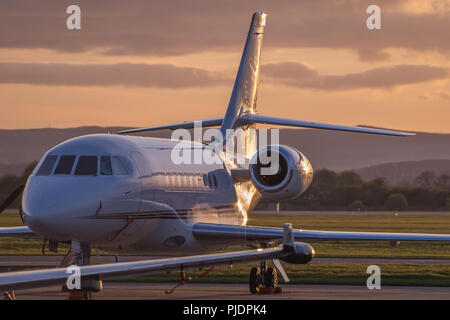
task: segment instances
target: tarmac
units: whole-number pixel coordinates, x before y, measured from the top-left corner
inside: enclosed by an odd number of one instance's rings
[[[161,299],[238,300],[247,299],[254,300],[275,299],[352,300],[370,300],[374,299],[391,300],[410,300],[414,299],[429,300],[450,300],[450,287],[426,287],[382,286],[380,290],[370,290],[365,286],[329,285],[301,285],[281,284],[282,293],[278,294],[250,295],[247,284],[222,284],[200,283],[188,283],[179,287],[171,294],[164,293],[177,285],[175,283],[114,282],[105,280],[102,292],[93,294],[95,300],[124,300]],[[5,255],[0,257],[0,272],[12,271],[33,268],[50,268],[58,266],[62,259],[60,255]],[[310,263],[351,263],[374,264],[388,263],[401,264],[440,264],[450,265],[450,260],[401,259],[359,258],[315,258]],[[19,290],[15,292],[16,298],[22,300],[61,300],[68,299],[68,293],[61,292],[61,286],[50,286],[50,287]],[[93,256],[93,263],[110,263],[115,262],[115,256]],[[119,256],[120,262],[157,258],[146,256]]]
[[[423,287],[383,286],[378,290],[370,290],[364,286],[328,285],[281,285],[283,293],[275,294],[259,294],[253,295],[249,293],[248,285],[242,284],[210,284],[188,283],[179,287],[171,294],[165,294],[166,290],[170,290],[176,283],[144,283],[104,282],[102,292],[94,294],[93,300],[119,300],[178,299],[211,300],[264,300],[283,299],[306,300],[401,300],[450,300],[450,287]],[[15,292],[16,299],[23,300],[63,300],[68,299],[68,293],[61,292],[61,286],[54,286],[50,287],[22,290]]]

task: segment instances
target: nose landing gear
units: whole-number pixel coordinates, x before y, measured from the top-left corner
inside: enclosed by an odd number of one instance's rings
[[[259,267],[253,267],[250,272],[249,281],[249,289],[252,294],[267,294],[280,293],[282,292],[281,287],[278,287],[278,273],[276,269],[267,266],[267,261],[262,261]]]
[[[96,292],[100,292],[102,289],[102,281],[100,277],[96,278],[80,279],[81,288],[68,289],[67,285],[62,286],[62,292],[69,292],[69,300],[89,300],[93,299],[92,293]],[[91,264],[91,246],[88,244],[81,244],[76,241],[72,241],[71,248],[67,255],[65,257],[61,264],[62,266],[66,267],[70,264],[70,260],[74,259],[74,264],[78,266],[89,265]]]

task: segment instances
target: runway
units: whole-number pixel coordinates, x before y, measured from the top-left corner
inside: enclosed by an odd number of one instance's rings
[[[279,294],[263,295],[251,295],[248,290],[248,286],[244,284],[209,284],[189,283],[176,289],[171,295],[164,292],[173,287],[175,283],[127,283],[105,282],[103,291],[94,295],[94,300],[124,300],[131,299],[135,300],[150,299],[177,299],[222,300],[247,300],[286,299],[315,300],[378,300],[382,299],[395,300],[450,300],[450,288],[446,287],[383,287],[379,290],[369,290],[364,286],[309,285],[281,285],[283,292]],[[45,288],[21,290],[16,292],[16,298],[20,300],[63,300],[68,298],[68,294],[60,292],[61,286],[54,286]]]

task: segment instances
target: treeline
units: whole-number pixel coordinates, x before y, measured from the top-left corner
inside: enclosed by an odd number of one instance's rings
[[[352,171],[346,171],[339,173],[326,169],[322,169],[315,172],[313,181],[309,189],[301,196],[295,199],[280,202],[280,209],[289,210],[350,210],[354,211],[371,210],[450,210],[450,178],[445,175],[437,176],[431,171],[425,171],[416,178],[414,186],[399,186],[391,187],[381,177],[370,181],[365,181],[356,173]],[[270,203],[263,200],[257,208],[266,209]]]
[[[37,161],[30,163],[20,176],[7,175],[0,177],[0,204],[18,187],[25,184],[29,176],[37,165]],[[19,208],[21,199],[19,196],[10,206],[12,208]]]
[[[413,186],[399,186],[391,187],[381,177],[370,181],[365,181],[356,173],[352,171],[346,171],[339,173],[326,169],[322,169],[315,172],[313,181],[309,189],[301,196],[295,199],[280,202],[280,209],[291,210],[350,210],[354,211],[373,210],[450,210],[450,177],[444,174],[437,177],[433,171],[425,171],[418,175]],[[0,204],[17,188],[24,183],[38,162],[32,162],[19,177],[11,175],[0,177]],[[270,202],[262,200],[256,209],[265,209],[269,206]],[[20,197],[12,204],[11,208],[18,208],[20,204]]]

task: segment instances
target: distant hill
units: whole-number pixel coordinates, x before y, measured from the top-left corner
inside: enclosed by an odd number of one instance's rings
[[[404,162],[388,163],[367,167],[362,168],[355,170],[366,181],[381,177],[386,179],[389,185],[405,185],[414,183],[414,179],[422,172],[428,170],[434,171],[437,176],[444,174],[450,175],[450,160],[424,160],[420,161],[408,161]]]
[[[294,146],[300,150],[310,159],[315,168],[328,168],[337,171],[354,169],[386,163],[409,161],[418,161],[430,159],[450,159],[450,134],[417,133],[417,136],[405,137],[397,137],[365,134],[349,133],[333,131],[319,130],[302,130],[288,129],[280,131],[280,139],[281,143]]]
[[[388,163],[419,161],[434,159],[450,160],[450,134],[419,133],[412,137],[393,137],[376,135],[349,133],[323,130],[303,129],[281,129],[280,134],[280,143],[293,146],[298,149],[310,159],[314,168],[327,168],[338,171],[362,168]],[[84,127],[61,129],[46,128],[42,129],[8,130],[0,130],[0,175],[11,174],[19,174],[31,161],[40,159],[47,150],[68,139],[85,134],[116,132],[126,128],[122,127],[112,127],[108,128],[91,126],[93,127]],[[165,137],[170,137],[170,131],[165,130],[145,134],[146,136]],[[426,166],[438,166],[437,162],[425,162],[420,166],[420,170]],[[386,174],[394,175],[386,171]]]
[[[28,164],[35,160],[39,160],[45,152],[63,141],[79,136],[89,134],[115,132],[126,129],[122,127],[82,127],[62,129],[50,128],[15,130],[0,130],[0,176],[7,174],[12,174],[19,175]],[[161,132],[157,133],[153,136],[160,136]]]

